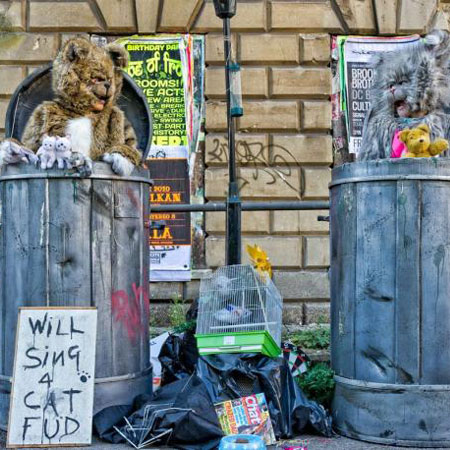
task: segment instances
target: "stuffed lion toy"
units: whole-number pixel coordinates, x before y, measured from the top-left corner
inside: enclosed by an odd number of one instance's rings
[[[70,136],[73,152],[72,158],[78,162],[72,165],[82,167],[89,176],[92,166],[91,160],[102,160],[110,163],[114,172],[120,175],[129,175],[141,160],[141,154],[136,147],[136,136],[132,127],[116,104],[123,82],[122,69],[128,64],[128,54],[121,45],[111,44],[102,49],[83,38],[73,38],[66,42],[53,63],[52,74],[52,85],[55,97],[53,101],[45,101],[34,110],[25,128],[22,139],[25,155],[17,155],[17,145],[1,145],[0,150],[0,161],[17,162],[29,159],[27,149],[36,153],[41,146],[44,136]],[[15,150],[15,155],[7,154]]]

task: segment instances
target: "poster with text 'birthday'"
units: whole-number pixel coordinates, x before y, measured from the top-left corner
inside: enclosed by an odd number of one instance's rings
[[[8,448],[41,446],[54,447],[91,444],[93,407],[97,312],[96,308],[46,308],[20,308],[17,328],[16,347],[7,442]]]
[[[151,204],[190,203],[189,176],[189,165],[199,137],[199,114],[196,114],[194,90],[194,50],[200,41],[202,53],[204,40],[199,41],[188,35],[166,35],[150,37],[133,37],[121,39],[129,54],[130,61],[126,70],[142,90],[148,101],[153,119],[153,139],[147,163],[150,169],[152,179],[157,180],[151,195]],[[151,221],[164,221],[166,225],[165,229],[152,230],[150,241],[150,281],[185,281],[191,279],[191,226],[189,213],[173,213],[171,214],[151,214]],[[181,192],[174,184],[174,173],[176,173],[178,187],[183,185]],[[184,239],[178,239],[176,235],[182,235]],[[185,180],[181,183],[180,175]],[[166,174],[171,176],[165,179]]]

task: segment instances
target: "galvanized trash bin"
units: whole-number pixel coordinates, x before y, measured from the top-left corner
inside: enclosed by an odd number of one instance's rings
[[[5,168],[0,177],[1,220],[0,235],[0,425],[4,428],[7,423],[15,344],[15,332],[19,306],[97,306],[98,312],[94,413],[110,405],[127,403],[139,393],[150,393],[152,388],[152,373],[149,357],[149,228],[149,172],[138,168],[128,177],[117,177],[108,164],[95,162],[92,177],[83,179],[71,171],[53,170],[43,171],[31,165],[10,165]]]
[[[450,159],[405,159],[362,162],[344,165],[334,169],[330,186],[332,348],[332,366],[336,373],[336,389],[333,408],[334,424],[339,433],[353,438],[387,444],[428,447],[450,447]]]

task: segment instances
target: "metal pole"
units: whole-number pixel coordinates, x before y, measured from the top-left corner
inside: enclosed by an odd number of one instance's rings
[[[225,81],[227,97],[227,114],[228,136],[229,162],[229,183],[227,205],[226,245],[226,259],[227,265],[241,264],[241,204],[237,179],[235,152],[235,121],[231,114],[231,80],[230,65],[232,61],[231,56],[231,39],[230,18],[223,18],[223,25],[225,64]]]
[[[283,210],[327,210],[331,207],[329,201],[276,201],[272,202],[245,202],[241,204],[241,209],[244,211],[260,211]],[[204,212],[209,211],[214,212],[227,211],[227,203],[223,202],[210,202],[205,204],[178,204],[156,205],[152,205],[151,208],[152,213],[175,212]]]

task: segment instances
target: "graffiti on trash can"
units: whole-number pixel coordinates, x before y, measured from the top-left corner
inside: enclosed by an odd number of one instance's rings
[[[119,290],[112,293],[112,313],[115,321],[122,323],[126,330],[130,341],[135,342],[137,338],[145,333],[148,327],[149,309],[149,300],[148,295],[145,289],[133,283],[131,287],[133,293],[130,297],[125,290]]]

